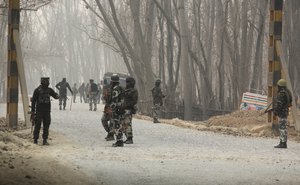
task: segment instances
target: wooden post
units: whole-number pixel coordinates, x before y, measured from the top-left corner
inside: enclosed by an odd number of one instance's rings
[[[276,50],[280,57],[281,65],[282,65],[284,80],[285,78],[287,82],[287,86],[289,90],[290,89],[293,99],[295,97],[292,88],[292,86],[290,78],[286,61],[286,56],[284,52],[283,53],[282,44],[280,40],[276,41]],[[294,100],[292,103],[292,114],[295,126],[295,129],[298,131],[300,131],[300,122],[297,109],[296,103]]]
[[[30,118],[28,113],[29,111],[29,101],[27,87],[25,73],[23,60],[21,47],[21,43],[19,35],[19,30],[15,29],[13,29],[13,34],[14,42],[16,47],[17,55],[17,61],[18,73],[20,82],[22,98],[23,107],[25,122],[26,125],[28,126],[30,122]]]
[[[281,71],[280,58],[276,50],[275,46],[276,41],[280,40],[281,42],[282,38],[282,18],[283,0],[270,0],[270,14],[269,35],[269,46],[268,67],[268,104],[272,103],[274,99],[277,95],[277,81],[282,78],[281,77]],[[277,117],[272,113],[274,112],[270,112],[268,113],[268,117],[267,119],[268,123],[272,123],[272,127],[274,132],[278,133],[278,122]]]
[[[10,128],[15,129],[17,128],[18,118],[18,91],[19,93],[18,84],[18,75],[17,60],[17,56],[16,49],[13,37],[13,29],[19,29],[20,15],[20,0],[9,0],[8,19],[8,54],[7,75],[7,116],[8,123]]]

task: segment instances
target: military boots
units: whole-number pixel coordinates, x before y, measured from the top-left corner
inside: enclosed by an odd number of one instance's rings
[[[118,140],[117,142],[112,145],[112,147],[123,147],[124,145],[122,140]]]
[[[128,137],[126,141],[123,142],[126,144],[133,144],[133,140],[132,137]]]
[[[287,148],[287,143],[285,142],[281,142],[276,146],[273,147],[275,148]]]
[[[114,134],[110,133],[108,133],[105,139],[107,140],[105,141],[109,141],[116,140],[114,138]]]
[[[43,145],[49,145],[49,144],[45,138],[43,141]]]

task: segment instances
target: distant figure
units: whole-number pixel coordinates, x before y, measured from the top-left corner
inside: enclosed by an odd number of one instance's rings
[[[158,119],[158,116],[160,112],[160,109],[163,104],[163,99],[165,96],[162,92],[160,85],[161,84],[161,80],[159,78],[155,83],[155,87],[150,91],[152,91],[153,103],[152,111],[153,119],[153,123],[160,123]]]
[[[51,88],[47,87],[49,86],[49,79],[48,77],[45,77],[41,78],[41,85],[37,87],[34,91],[32,99],[31,110],[31,118],[34,122],[34,130],[33,134],[34,144],[38,144],[39,135],[42,121],[43,123],[43,136],[42,134],[43,140],[43,145],[50,145],[47,141],[49,133],[49,129],[51,121],[51,117],[50,113],[51,109],[51,103],[50,96],[56,99],[60,98],[59,97],[57,93]]]
[[[98,83],[97,85],[98,89],[97,102],[97,104],[100,104],[102,91],[101,84],[102,83]]]
[[[89,93],[89,108],[90,106],[89,110],[92,111],[92,110],[95,111],[97,110],[97,104],[98,88],[96,84],[95,84],[93,79],[90,79],[89,89],[88,93],[89,91],[88,95]],[[94,105],[94,110],[93,107],[93,103]]]
[[[67,87],[71,93],[72,95],[73,93],[73,91],[72,91],[70,86],[68,82],[67,83],[66,78],[63,78],[61,82],[57,83],[55,87],[59,90],[59,109],[62,110],[62,101],[63,103],[63,110],[65,110],[67,97]]]
[[[73,88],[72,86],[73,98],[73,103],[76,103],[76,96],[78,92],[77,85],[75,82]]]
[[[83,101],[85,103],[86,102],[85,98],[86,100],[85,93],[85,85],[83,82],[82,84],[78,89],[78,91],[80,96],[80,100],[81,104]]]
[[[291,92],[286,88],[287,84],[286,80],[282,79],[280,79],[277,83],[278,87],[278,91],[277,96],[274,103],[273,111],[276,116],[278,116],[279,120],[279,121],[280,143],[276,146],[273,147],[276,148],[287,148],[287,137],[288,133],[287,132],[287,128],[286,123],[287,125],[287,119],[289,111],[289,106],[291,106],[292,100]]]
[[[89,82],[88,82],[85,87],[85,91],[86,99],[85,103],[89,103],[89,86],[90,86]]]

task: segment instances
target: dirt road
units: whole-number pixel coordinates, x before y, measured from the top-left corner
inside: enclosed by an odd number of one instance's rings
[[[186,129],[164,124],[154,124],[148,121],[134,120],[134,145],[126,145],[122,148],[111,148],[112,142],[104,141],[105,133],[101,125],[101,111],[94,112],[88,111],[88,104],[74,103],[71,110],[59,111],[53,103],[52,122],[51,128],[54,133],[51,138],[49,147],[38,146],[36,150],[54,160],[58,161],[72,169],[76,169],[87,177],[92,184],[136,185],[145,184],[170,184],[174,185],[191,184],[231,184],[290,184],[300,185],[300,143],[288,142],[288,149],[284,150],[273,149],[273,145],[277,144],[278,140],[273,139],[236,137],[207,132],[201,132],[196,130]]]

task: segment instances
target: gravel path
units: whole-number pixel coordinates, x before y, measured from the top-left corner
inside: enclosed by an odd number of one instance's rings
[[[67,162],[73,167],[78,169],[87,174],[95,184],[133,185],[148,184],[170,184],[174,185],[191,184],[209,184],[213,185],[220,184],[234,184],[238,185],[243,184],[291,184],[300,185],[300,143],[288,142],[288,149],[274,149],[273,145],[277,144],[279,140],[260,138],[251,138],[237,137],[180,128],[165,124],[154,124],[148,121],[134,120],[134,145],[126,145],[122,148],[111,148],[112,142],[106,142],[104,138],[106,134],[101,124],[101,106],[97,112],[88,111],[88,104],[74,103],[71,110],[59,111],[55,101],[53,105],[51,130],[63,135],[65,139],[54,138],[50,141],[52,145],[47,150],[48,154],[59,160]]]

